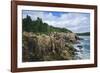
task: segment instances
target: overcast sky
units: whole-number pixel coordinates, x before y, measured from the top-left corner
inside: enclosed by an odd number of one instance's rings
[[[32,20],[36,20],[38,18],[36,17],[42,18],[43,22],[49,23],[47,24],[49,25],[53,25],[51,26],[57,27],[66,28],[74,32],[89,32],[90,30],[90,14],[88,13],[80,13],[76,12],[78,13],[74,12],[58,12],[44,11],[39,11],[29,10],[31,11],[27,10],[23,10],[22,12],[22,16],[24,16],[21,18],[25,18],[27,15],[31,16]]]

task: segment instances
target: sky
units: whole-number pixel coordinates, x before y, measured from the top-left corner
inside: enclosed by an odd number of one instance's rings
[[[22,13],[22,18],[26,18],[27,14],[28,15],[33,19],[31,20],[35,20],[38,18],[36,17],[42,18],[43,22],[48,23],[48,25],[51,25],[55,27],[66,28],[76,33],[90,32],[90,14],[89,13],[85,13],[73,12],[60,12],[46,11],[42,11],[28,10],[23,10]]]

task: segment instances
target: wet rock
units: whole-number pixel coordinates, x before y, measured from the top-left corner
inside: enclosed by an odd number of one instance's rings
[[[81,49],[84,47],[81,45],[77,45],[78,48]]]

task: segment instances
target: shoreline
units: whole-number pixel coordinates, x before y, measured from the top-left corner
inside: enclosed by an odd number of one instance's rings
[[[80,58],[81,54],[80,51],[82,52],[82,50],[79,50],[74,46],[76,42],[77,45],[78,44],[80,43],[77,43],[78,39],[79,41],[81,40],[85,40],[80,38],[74,33],[70,32],[69,33],[57,32],[55,33],[53,32],[49,34],[39,34],[38,32],[38,34],[30,32],[24,32],[23,35],[23,62],[32,61],[47,61],[62,60],[74,60],[81,59],[81,57]],[[79,57],[79,58],[74,58],[78,55],[75,55],[78,54],[80,55],[77,57]],[[79,46],[77,46],[81,48],[83,47]],[[26,51],[28,52],[25,52]]]
[[[75,57],[76,59],[89,59],[89,57],[90,55],[88,55],[88,52],[87,53],[85,52],[88,49],[84,47],[84,42],[81,41],[86,41],[89,40],[89,38],[82,38],[86,36],[86,37],[89,37],[89,36],[85,35],[84,36],[81,35],[81,36],[77,36],[83,40],[79,40],[79,43],[77,43],[73,45],[76,51],[76,57]],[[87,45],[91,43],[88,43]],[[87,54],[87,55],[86,54]],[[86,56],[85,56],[86,55]]]

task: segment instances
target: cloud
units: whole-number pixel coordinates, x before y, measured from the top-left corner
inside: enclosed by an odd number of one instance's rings
[[[43,19],[42,20],[50,25],[55,26],[53,27],[57,27],[66,28],[72,30],[74,32],[89,32],[90,30],[90,14],[88,13],[80,13],[76,12],[78,13],[72,12],[52,12],[46,11],[48,12],[42,11],[36,11],[30,10],[32,11],[24,10],[23,13],[23,17],[24,19],[27,15],[31,16],[32,20],[36,20],[38,16],[39,17]]]

